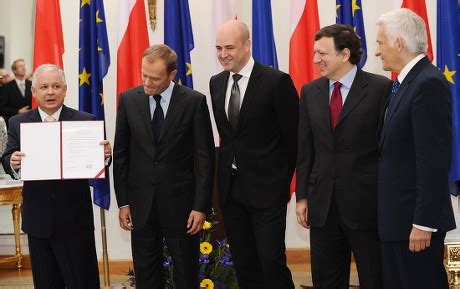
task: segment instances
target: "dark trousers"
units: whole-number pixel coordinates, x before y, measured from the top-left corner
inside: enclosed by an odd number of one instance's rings
[[[285,247],[286,212],[287,208],[287,204],[281,204],[277,207],[267,208],[255,208],[250,205],[243,199],[235,196],[244,195],[244,192],[236,192],[237,186],[232,185],[229,197],[224,207],[222,208],[226,232],[240,289],[294,289],[291,273],[286,264]]]
[[[352,230],[345,225],[341,218],[335,198],[333,196],[325,225],[321,227],[310,227],[310,236],[311,262],[313,284],[315,289],[348,289],[350,272],[351,252],[353,252],[357,267],[361,289],[379,289],[383,288],[380,246],[377,230],[367,231],[362,231]]]
[[[67,236],[52,237],[43,239],[28,235],[29,251],[31,262],[34,285],[36,289],[100,289],[99,275],[93,230],[87,232],[81,232]]]
[[[443,262],[444,252],[444,243],[445,233],[432,233],[431,246],[422,251],[413,253],[409,251],[409,241],[391,242],[382,242],[382,251],[384,282],[384,289],[448,289],[447,274],[445,270]]]
[[[168,250],[172,258],[173,272],[173,276],[176,289],[192,289],[199,288],[199,234],[193,235],[188,235],[185,231],[186,223],[184,223],[184,232],[180,233],[176,232],[167,232],[163,230],[159,220],[156,203],[154,203],[147,223],[144,228],[134,229],[131,234],[132,240],[132,250],[136,283],[136,289],[165,289],[165,279],[163,262],[165,261],[163,255],[163,238],[165,238]]]

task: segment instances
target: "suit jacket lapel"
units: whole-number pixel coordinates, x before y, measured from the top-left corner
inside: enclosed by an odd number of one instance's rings
[[[154,137],[153,134],[151,122],[150,107],[149,100],[149,96],[146,95],[142,87],[139,87],[139,88],[136,95],[132,96],[135,97],[135,102],[144,126],[146,131],[146,135],[148,135],[150,139],[151,143],[155,143]]]
[[[330,121],[329,97],[329,80],[325,78],[323,78],[318,84],[317,89],[314,93],[313,97],[311,98],[317,101],[317,106],[320,112],[320,115],[322,115],[324,124],[328,130],[328,131],[332,132]]]
[[[340,125],[341,121],[345,119],[358,104],[366,95],[364,88],[368,85],[367,79],[361,70],[358,70],[344,104],[338,120],[336,126]]]
[[[381,148],[388,128],[393,116],[399,105],[401,101],[404,97],[411,83],[418,74],[424,67],[430,63],[427,57],[424,57],[412,68],[401,84],[395,96],[395,103],[386,111],[386,115],[384,116],[383,125],[379,142],[379,148]]]
[[[30,112],[29,117],[30,121],[33,122],[42,122],[42,120],[38,111],[38,108],[36,108]]]
[[[228,134],[232,134],[235,132],[231,126],[225,111],[225,100],[228,82],[229,77],[229,73],[230,72],[226,71],[219,76],[216,80],[216,88],[215,90],[216,94],[215,98],[216,112],[215,118],[220,118],[221,119],[220,123],[222,124],[222,129],[230,133]]]
[[[181,86],[175,84],[173,90],[168,108],[167,112],[166,113],[165,121],[161,130],[160,136],[160,140],[161,138],[167,132],[177,115],[179,115],[178,110],[182,108],[183,94]]]
[[[72,111],[69,109],[64,105],[63,106],[58,121],[64,121],[71,120],[73,115]]]
[[[243,125],[247,118],[246,117],[252,100],[257,91],[261,78],[263,72],[262,65],[255,61],[253,69],[250,76],[247,88],[245,92],[238,119],[237,132],[242,125]]]

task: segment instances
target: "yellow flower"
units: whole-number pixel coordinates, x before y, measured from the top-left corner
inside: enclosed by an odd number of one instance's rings
[[[212,224],[210,222],[206,221],[203,223],[203,229],[206,230],[210,229],[212,226]]]
[[[212,252],[213,248],[211,244],[207,242],[202,242],[200,245],[200,252],[203,254],[209,255]]]
[[[200,288],[213,289],[214,287],[214,282],[213,284],[212,280],[208,279],[203,279],[200,284]]]

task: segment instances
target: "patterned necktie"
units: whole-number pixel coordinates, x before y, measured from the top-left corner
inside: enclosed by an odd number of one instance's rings
[[[342,109],[342,97],[341,93],[340,88],[343,85],[338,81],[334,83],[334,88],[331,96],[330,103],[330,120],[332,129],[335,129],[336,125]]]
[[[156,142],[158,142],[163,124],[164,122],[164,113],[162,108],[160,104],[161,99],[161,95],[154,95],[153,97],[156,103],[156,105],[151,122],[153,134]]]
[[[23,97],[25,97],[25,81],[20,81],[20,86],[19,84],[20,91]]]
[[[238,81],[242,78],[242,75],[237,74],[233,74],[233,83],[230,96],[228,108],[228,118],[231,125],[234,130],[238,129],[237,128],[239,114],[240,108],[240,90],[238,85]]]
[[[55,122],[56,120],[53,116],[49,115],[47,115],[44,121],[45,122]]]
[[[400,84],[398,80],[396,79],[393,83],[391,92],[388,103],[387,110],[388,111],[392,105],[393,105],[395,101],[396,95],[400,86]]]

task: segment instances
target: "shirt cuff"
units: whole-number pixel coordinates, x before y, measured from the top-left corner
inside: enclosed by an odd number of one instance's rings
[[[11,165],[11,164],[10,162],[10,167],[13,174],[13,178],[16,180],[19,180],[20,178],[20,170],[18,170],[18,172],[15,171]]]
[[[413,224],[413,228],[414,227],[421,230],[431,232],[437,232],[437,229],[424,226]]]
[[[129,205],[126,205],[119,207],[119,209],[127,207],[129,207]]]

